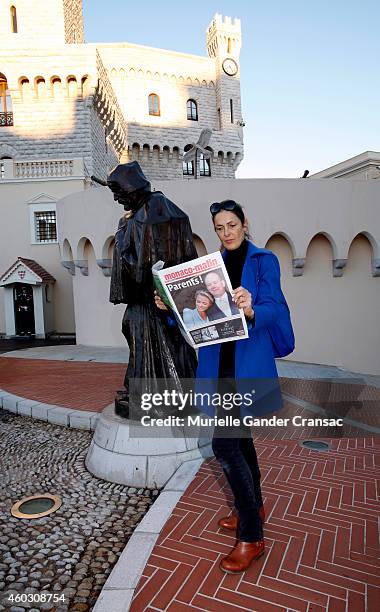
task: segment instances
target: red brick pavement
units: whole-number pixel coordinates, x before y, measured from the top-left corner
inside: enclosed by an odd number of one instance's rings
[[[46,403],[70,408],[100,412],[114,400],[115,390],[122,388],[126,368],[125,364],[59,361],[0,357],[0,388],[16,395]]]
[[[333,449],[327,453],[318,453],[301,448],[295,440],[271,440],[263,431],[257,430],[255,437],[263,479],[263,489],[268,520],[265,529],[267,553],[244,574],[236,576],[222,574],[218,568],[219,558],[230,550],[234,542],[232,535],[217,528],[217,519],[229,512],[232,498],[216,460],[206,462],[177,505],[162,532],[143,573],[131,608],[132,612],[205,610],[211,612],[302,610],[306,612],[373,612],[379,608],[379,571],[377,475],[379,438],[349,438],[331,440]],[[122,364],[52,361],[0,357],[0,388],[27,398],[73,408],[100,411],[113,400],[115,390],[121,388],[126,366]],[[346,397],[349,405],[358,398],[370,403],[371,411],[365,403],[356,416],[361,421],[377,424],[379,389],[364,386],[359,395],[353,386],[322,382],[282,379],[283,391],[326,407],[335,396],[339,402]],[[290,417],[295,406],[287,402],[283,410]],[[297,438],[315,433],[300,428]],[[363,435],[363,431],[351,427],[350,435]]]
[[[234,536],[217,528],[217,520],[230,512],[232,497],[216,459],[206,461],[178,503],[160,535],[149,559],[137,588],[130,612],[155,611],[185,612],[192,610],[203,610],[209,612],[237,612],[243,610],[262,612],[279,612],[289,610],[309,612],[376,612],[380,598],[377,485],[380,438],[330,440],[333,448],[327,453],[318,453],[301,448],[296,442],[287,440],[256,441],[262,475],[262,485],[268,519],[265,526],[266,554],[243,575],[226,575],[217,568],[220,558],[229,552],[234,543]]]

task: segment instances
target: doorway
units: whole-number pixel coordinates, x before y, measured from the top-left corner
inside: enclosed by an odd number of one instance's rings
[[[34,301],[33,298],[33,290],[31,285],[25,285],[17,282],[14,286],[14,302],[16,336],[29,336],[35,334]]]

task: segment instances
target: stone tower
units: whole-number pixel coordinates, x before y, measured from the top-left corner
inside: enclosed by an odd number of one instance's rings
[[[0,4],[0,31],[1,47],[14,48],[42,47],[54,44],[58,46],[67,43],[84,43],[82,0],[33,0],[3,0]]]
[[[240,19],[228,17],[224,17],[220,14],[216,14],[207,30],[206,39],[207,49],[209,57],[214,59],[215,63],[216,77],[216,97],[219,129],[224,130],[239,130],[241,118],[240,76],[239,63],[239,58],[241,46],[241,28]]]

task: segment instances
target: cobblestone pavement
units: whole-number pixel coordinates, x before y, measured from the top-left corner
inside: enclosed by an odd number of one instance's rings
[[[137,524],[145,514],[158,494],[158,490],[139,489],[113,484],[97,479],[87,472],[84,465],[85,456],[92,437],[91,432],[66,428],[0,411],[1,498],[0,503],[0,609],[15,612],[44,610],[85,612],[92,609],[103,585]],[[63,503],[57,511],[49,516],[33,520],[13,518],[10,513],[11,505],[24,496],[48,492],[60,496]],[[62,599],[57,603],[40,603],[42,592],[59,595]],[[29,593],[30,603],[16,602],[14,596]]]

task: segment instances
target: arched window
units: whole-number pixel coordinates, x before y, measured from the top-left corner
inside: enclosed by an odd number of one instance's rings
[[[16,33],[18,32],[17,21],[17,14],[15,6],[11,6],[10,8],[11,26],[11,31],[12,33]]]
[[[211,166],[210,159],[205,158],[202,152],[199,155],[199,170],[200,176],[211,176]]]
[[[8,86],[6,77],[0,72],[0,127],[6,127],[13,126],[13,121],[12,102]]]
[[[187,119],[190,120],[194,121],[198,121],[198,119],[197,104],[195,100],[191,99],[187,100]]]
[[[194,161],[186,162],[183,161],[183,175],[186,176],[190,176],[194,175]],[[192,146],[193,145],[189,144],[184,147],[184,152],[187,152]]]
[[[44,78],[42,77],[37,77],[35,80],[36,89],[38,98],[40,98],[44,97],[46,90],[46,82]]]
[[[160,116],[160,103],[159,96],[154,93],[150,93],[148,97],[148,101],[149,115]]]

